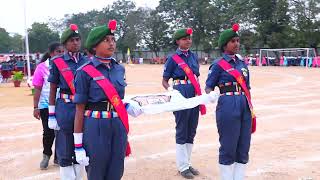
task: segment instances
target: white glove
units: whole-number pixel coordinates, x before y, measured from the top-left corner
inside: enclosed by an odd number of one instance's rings
[[[75,152],[76,160],[80,165],[87,166],[89,165],[89,157],[86,156],[86,152],[84,148],[82,146],[82,141],[83,133],[73,133],[74,138],[75,150],[74,150]]]
[[[127,110],[128,114],[129,114],[134,117],[137,117],[143,113],[143,111],[141,107],[138,103],[134,101],[130,101],[127,106]]]
[[[173,87],[170,86],[166,89],[169,91],[173,91],[174,90]]]
[[[211,103],[216,103],[214,102],[218,101],[219,97],[220,97],[220,93],[219,92],[211,91],[209,94],[209,98]]]
[[[48,127],[51,129],[56,130],[60,130],[60,126],[59,128],[55,115],[55,106],[50,105],[49,108],[49,112],[48,123]]]
[[[200,104],[204,104],[215,103],[218,99],[220,95],[218,92],[211,91],[209,94],[204,94],[200,96]]]
[[[86,152],[84,148],[80,147],[82,148],[75,148],[75,152],[76,160],[80,165],[87,166],[89,165],[89,157],[86,156]]]

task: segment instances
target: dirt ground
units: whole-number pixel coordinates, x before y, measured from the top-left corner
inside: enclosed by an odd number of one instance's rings
[[[320,69],[309,69],[298,67],[250,67],[253,101],[258,119],[257,132],[253,135],[250,153],[250,161],[247,168],[246,179],[253,180],[313,180],[320,179],[320,132],[320,107],[319,89],[320,85]],[[12,83],[0,84],[0,179],[58,179],[58,167],[53,165],[52,159],[47,170],[40,171],[39,164],[42,157],[42,127],[41,122],[32,117],[32,101],[31,90],[25,84],[20,88],[14,88]],[[182,179],[177,172],[175,162],[175,125],[172,113],[165,113],[156,115],[143,115],[138,118],[130,118],[130,140],[133,153],[125,162],[124,180],[177,180]],[[210,104],[207,115],[201,116],[192,157],[193,166],[200,170],[201,175],[194,179],[217,180],[219,176],[218,161],[218,150],[219,146],[218,137],[215,121],[215,104]],[[164,91],[161,85],[161,78],[163,67],[159,65],[126,65],[127,85],[126,94],[153,93]],[[208,65],[201,65],[201,85],[203,88],[208,70]]]

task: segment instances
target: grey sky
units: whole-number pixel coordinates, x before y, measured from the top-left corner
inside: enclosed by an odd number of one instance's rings
[[[101,9],[109,4],[111,4],[116,0],[26,0],[27,4],[27,26],[29,27],[34,22],[46,22],[50,18],[62,18],[65,14],[69,14],[82,12],[86,12],[90,10],[95,9],[101,10]],[[1,6],[0,15],[0,27],[5,28],[8,32],[13,33],[24,34],[24,16],[23,5],[24,0],[0,0],[0,8]],[[148,7],[155,8],[158,4],[159,0],[133,0],[137,6],[142,7]]]

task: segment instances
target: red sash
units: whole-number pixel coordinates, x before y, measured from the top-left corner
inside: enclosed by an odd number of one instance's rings
[[[73,95],[75,94],[75,88],[73,83],[74,81],[74,75],[71,69],[67,64],[62,58],[58,58],[54,60],[53,61],[57,67],[59,71],[60,72],[67,83]]]
[[[179,55],[176,54],[172,56],[173,59],[185,73],[193,86],[195,90],[196,95],[200,96],[202,94],[201,91],[200,85],[196,79],[192,71],[188,65],[185,62]],[[206,106],[204,105],[200,105],[200,109],[201,115],[205,115],[206,113]]]
[[[251,109],[252,121],[252,131],[250,132],[254,133],[256,130],[256,117],[253,110],[253,106],[251,100],[251,96],[250,92],[247,87],[246,82],[244,78],[241,73],[232,67],[226,60],[223,59],[218,62],[218,64],[219,66],[235,78],[240,85],[244,92],[249,105],[250,111]]]
[[[91,77],[95,80],[97,84],[101,87],[111,103],[114,107],[119,116],[119,117],[127,132],[128,133],[129,133],[129,129],[128,116],[126,109],[121,99],[113,85],[108,79],[104,77],[104,75],[93,66],[91,65],[87,65],[83,67],[83,70]],[[131,150],[129,142],[128,142],[126,151],[126,155],[127,157],[130,153],[131,155]]]

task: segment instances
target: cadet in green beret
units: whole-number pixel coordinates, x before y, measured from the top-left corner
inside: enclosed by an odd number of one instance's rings
[[[198,82],[198,78],[200,75],[199,68],[199,64],[197,55],[190,50],[192,43],[192,28],[184,28],[176,31],[173,35],[174,44],[175,42],[178,47],[176,51],[173,55],[169,55],[165,64],[164,67],[162,84],[164,88],[170,91],[174,89],[178,91],[186,98],[191,98],[201,94],[200,86]],[[176,127],[176,161],[178,170],[183,177],[189,179],[193,179],[195,175],[199,175],[199,171],[191,166],[191,157],[194,139],[196,132],[198,124],[199,114],[199,106],[194,108],[185,110],[177,111],[173,113],[175,117]],[[205,107],[201,106],[200,110],[203,115],[205,112]],[[168,82],[172,77],[173,81],[172,87]]]
[[[239,52],[240,42],[238,31],[240,26],[236,24],[231,28],[223,31],[220,35],[218,42],[219,47],[222,53],[222,57],[214,61],[210,68],[206,82],[206,93],[210,93],[217,86],[220,91],[220,95],[216,109],[216,119],[219,136],[220,147],[219,150],[219,163],[221,179],[224,180],[243,180],[245,176],[245,168],[249,158],[249,152],[251,139],[251,135],[255,130],[255,118],[251,101],[249,70],[244,60],[237,53]]]
[[[58,161],[60,168],[60,175],[61,179],[81,179],[84,167],[79,165],[75,160],[74,155],[74,145],[73,132],[75,113],[74,95],[75,89],[73,84],[75,71],[81,66],[88,61],[80,52],[81,40],[77,25],[72,24],[62,33],[61,42],[64,46],[66,52],[61,56],[56,56],[52,58],[52,63],[50,67],[50,73],[48,80],[50,83],[49,108],[49,115],[48,124],[49,128],[56,130],[56,149]],[[58,97],[56,97],[57,92],[57,88],[59,88]]]
[[[133,104],[126,104],[121,101],[124,97],[126,84],[125,79],[125,70],[123,66],[119,64],[113,57],[116,47],[116,43],[114,35],[116,28],[116,20],[111,20],[109,24],[93,28],[89,34],[86,43],[86,48],[95,54],[92,60],[77,70],[75,81],[76,92],[74,101],[77,105],[74,134],[76,159],[80,164],[86,165],[87,174],[88,180],[120,180],[123,175],[124,169],[124,161],[125,155],[130,155],[130,147],[127,140],[127,133],[129,132],[128,113],[133,116],[137,116],[142,113],[141,109]]]

